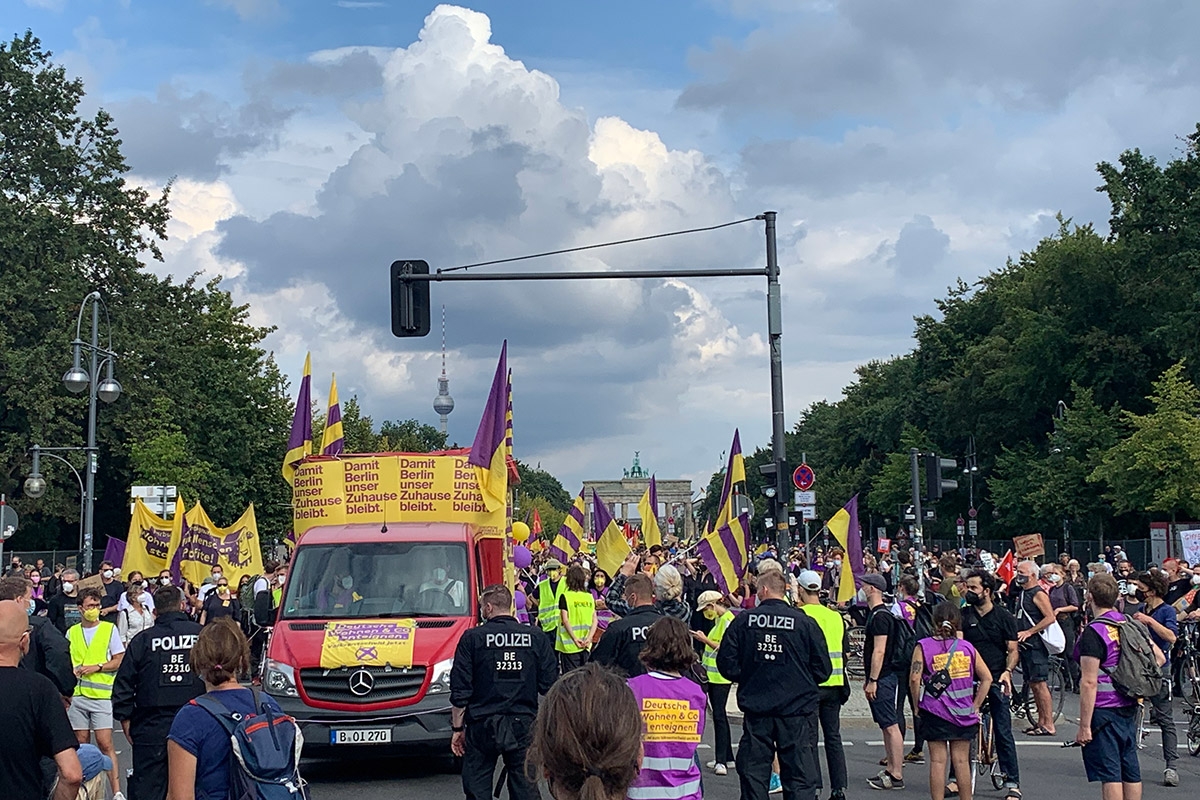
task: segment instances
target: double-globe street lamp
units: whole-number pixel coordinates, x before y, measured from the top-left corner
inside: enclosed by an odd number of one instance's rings
[[[96,442],[97,400],[109,404],[116,401],[121,393],[121,387],[114,377],[113,370],[116,354],[112,349],[111,323],[99,292],[93,291],[83,299],[77,319],[76,337],[72,342],[73,365],[63,376],[63,385],[75,395],[88,390],[87,445],[83,448],[52,448],[56,450],[84,449],[87,456],[84,481],[81,487],[83,497],[82,550],[82,568],[85,574],[91,571],[94,530],[95,475],[98,467],[98,450]],[[44,496],[46,488],[45,480],[40,474],[40,453],[50,455],[49,448],[33,447],[34,469],[25,482],[25,493],[31,497]],[[91,303],[91,328],[90,345],[81,339],[83,313]],[[108,333],[108,348],[102,348],[99,343],[100,307],[104,307]],[[89,368],[82,367],[82,352],[88,350]],[[101,367],[105,374],[100,378]]]

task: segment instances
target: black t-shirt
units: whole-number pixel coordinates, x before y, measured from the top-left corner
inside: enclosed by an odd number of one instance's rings
[[[866,626],[864,649],[864,661],[867,678],[872,676],[872,662],[876,638],[880,636],[887,636],[887,641],[883,662],[877,675],[882,676],[895,672],[890,667],[895,645],[894,627],[898,621],[888,610],[885,605],[881,605],[869,613]]]
[[[114,580],[106,584],[102,584],[101,589],[103,593],[102,608],[117,607],[121,596],[125,591],[125,585],[120,581]],[[103,615],[101,619],[114,625],[118,623],[119,612],[114,612]]]
[[[1097,633],[1093,626],[1089,625],[1084,630],[1080,637],[1078,647],[1080,657],[1089,656],[1098,659],[1102,665],[1108,654],[1107,647],[1099,633]]]
[[[982,614],[975,608],[969,606],[963,610],[962,619],[964,639],[974,646],[995,681],[1005,669],[1007,662],[1008,643],[1017,641],[1018,630],[1016,620],[1010,612],[1001,606],[994,604],[992,610],[986,614]]]
[[[82,621],[82,617],[78,597],[72,597],[62,594],[57,594],[48,603],[48,617],[64,636],[68,629]]]
[[[230,617],[236,621],[240,620],[241,609],[239,601],[232,594],[228,601],[224,601],[213,591],[207,597],[204,604],[204,610],[207,615],[206,622],[211,622],[222,617]]]
[[[58,691],[48,678],[18,667],[0,667],[0,695],[6,699],[0,705],[0,730],[5,731],[4,744],[0,749],[0,796],[6,800],[40,800],[43,796],[43,777],[40,764],[40,758],[52,758],[58,753],[78,746]]]
[[[1191,581],[1190,577],[1183,577],[1170,583],[1164,600],[1168,605],[1173,605],[1185,596],[1191,589]]]

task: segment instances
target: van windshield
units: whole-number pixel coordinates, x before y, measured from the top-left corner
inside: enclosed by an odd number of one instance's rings
[[[405,542],[401,543],[355,543],[301,547],[288,574],[282,617],[286,619],[319,618],[351,618],[393,616],[465,616],[470,614],[469,580],[465,545],[452,543]]]

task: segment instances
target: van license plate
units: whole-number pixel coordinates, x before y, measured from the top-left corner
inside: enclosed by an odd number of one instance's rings
[[[335,745],[374,744],[383,744],[392,742],[391,728],[376,728],[374,729],[353,729],[349,730],[341,729],[331,730],[331,744]]]

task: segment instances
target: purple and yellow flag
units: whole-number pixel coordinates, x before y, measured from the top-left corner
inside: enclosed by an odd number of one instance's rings
[[[283,460],[282,474],[290,486],[293,482],[295,471],[301,460],[312,453],[311,371],[311,354],[306,354],[303,373],[297,397],[294,417],[288,442],[288,448]]]
[[[509,421],[507,389],[507,340],[504,341],[487,402],[467,461],[474,466],[484,502],[488,510],[493,512],[506,507],[508,491],[507,451],[506,436]]]
[[[339,456],[343,453],[345,444],[342,418],[336,383],[336,375],[334,374],[331,383],[328,411],[322,438],[321,454],[329,456]]]
[[[705,535],[697,546],[697,553],[708,568],[724,594],[732,594],[739,587],[749,561],[750,539],[749,514],[743,514]]]
[[[554,557],[565,563],[581,550],[585,539],[584,528],[586,513],[584,495],[582,491],[575,500],[571,508],[551,545],[549,552]]]
[[[854,597],[856,591],[855,580],[864,574],[861,537],[858,516],[858,496],[857,494],[827,522],[828,529],[845,551],[846,557],[842,565],[836,600],[840,603],[848,601]]]
[[[608,507],[593,489],[593,524],[596,540],[595,556],[599,567],[610,576],[614,576],[631,550],[624,533],[614,520]]]
[[[657,516],[658,510],[656,483],[655,477],[652,475],[646,492],[641,499],[637,506],[641,523],[642,538],[647,547],[662,545],[662,538]]]
[[[718,507],[718,512],[717,516],[708,532],[716,531],[729,524],[736,517],[735,513],[733,497],[738,483],[744,484],[746,480],[745,466],[740,444],[740,432],[735,428]]]
[[[505,422],[505,452],[507,458],[513,458],[513,405],[512,372],[510,368],[507,372],[507,400]]]

